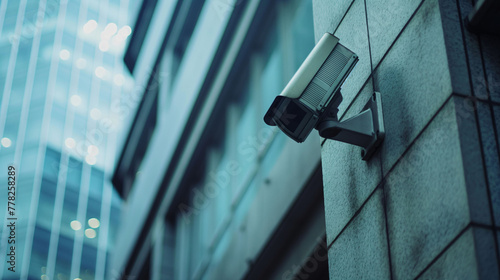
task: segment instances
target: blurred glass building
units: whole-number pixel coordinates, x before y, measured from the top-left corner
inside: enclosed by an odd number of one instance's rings
[[[0,279],[108,279],[112,271],[108,270],[111,251],[118,244],[114,243],[122,201],[110,183],[115,161],[117,137],[123,122],[130,114],[124,111],[121,104],[134,108],[136,102],[129,94],[134,82],[124,69],[122,57],[131,30],[128,13],[138,7],[127,0],[94,1],[40,0],[20,1],[2,0],[0,4],[0,78],[1,105],[0,114],[0,184],[3,188],[0,203],[1,224],[6,225],[15,220],[15,263],[9,263],[12,233],[8,227],[1,226]],[[15,206],[7,204],[7,166],[14,166],[16,173]]]
[[[195,0],[191,1],[145,0],[139,13],[124,59],[138,86],[141,102],[127,136],[123,138],[122,150],[113,178],[114,187],[126,201],[117,241],[120,245],[113,260],[113,268],[120,272],[117,279],[280,279],[283,273],[291,277],[297,273],[303,273],[312,279],[328,279],[328,271],[324,241],[325,233],[319,136],[313,134],[300,146],[275,129],[265,125],[262,118],[275,97],[281,91],[314,46],[312,0],[265,1]]]

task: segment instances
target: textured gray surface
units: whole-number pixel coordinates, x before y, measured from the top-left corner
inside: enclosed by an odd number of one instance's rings
[[[458,97],[453,98],[460,143],[460,151],[462,159],[464,171],[464,176],[467,187],[467,191],[471,220],[478,223],[491,225],[492,221],[488,195],[487,185],[483,163],[480,139],[477,124],[477,119],[474,111],[476,107],[474,102],[470,98]]]
[[[335,1],[335,5],[332,5],[332,0],[313,0],[314,29],[315,31],[315,40],[316,42],[322,37],[324,33],[328,32],[333,34],[336,29],[340,23],[346,12],[354,0],[341,0]]]
[[[479,279],[477,268],[477,264],[475,256],[475,247],[472,229],[468,229],[458,240],[457,239],[451,247],[447,249],[445,253],[422,275],[420,279],[427,279],[431,280],[438,279],[466,279],[470,280]]]
[[[329,262],[330,280],[335,279],[390,279],[389,261],[386,234],[384,212],[382,203],[383,197],[382,189],[378,189],[364,206],[359,214],[333,244],[329,251]]]
[[[361,148],[356,146],[336,141],[326,140],[322,148],[322,162],[324,186],[325,208],[325,214],[328,245],[335,238],[363,203],[373,191],[381,179],[380,157],[378,152],[368,161],[361,160]],[[360,112],[373,93],[370,81],[363,90],[352,106],[347,112],[344,119],[352,116]]]
[[[436,0],[431,0],[425,2],[386,56],[375,73],[375,90],[382,93],[386,133],[386,137],[382,150],[382,162],[384,174],[389,170],[418,134],[430,120],[451,93],[451,85],[446,56],[438,6]]]
[[[436,257],[470,221],[468,202],[455,117],[454,102],[449,101],[442,110],[416,141],[405,156],[388,176],[385,187],[387,203],[387,214],[393,273],[395,279],[412,279]]]
[[[491,112],[489,104],[482,102],[478,102],[477,110],[480,129],[485,166],[488,181],[490,189],[493,211],[496,225],[500,225],[500,163],[498,147],[497,148],[495,130],[493,129],[493,116]]]
[[[473,231],[475,244],[476,255],[478,267],[478,273],[480,279],[499,279],[498,262],[495,245],[496,232],[494,230],[477,227],[473,227]]]
[[[370,43],[373,64],[374,68],[380,61],[400,32],[418,6],[421,0],[400,1],[398,0],[366,0],[368,20]]]
[[[391,249],[392,275],[394,279],[413,279],[435,259],[440,256],[421,277],[425,279],[498,279],[498,262],[495,250],[500,240],[500,234],[481,228],[471,228],[458,239],[453,241],[471,221],[478,224],[491,225],[493,211],[496,226],[500,225],[500,156],[498,144],[500,129],[500,106],[488,104],[489,100],[500,102],[500,39],[491,36],[474,34],[463,28],[461,19],[472,9],[472,0],[448,1],[433,0],[400,2],[393,0],[382,1],[366,0],[372,67],[379,65],[373,76],[373,89],[382,93],[386,138],[379,152],[367,163],[359,160],[359,148],[330,140],[325,141],[322,151],[327,239],[329,243],[336,238],[329,252],[331,279],[390,278],[389,275],[375,274],[384,272],[385,264],[376,262],[389,256],[380,256],[375,260],[371,249],[377,246],[387,249],[386,241],[372,236],[371,242],[376,244],[365,245],[363,230],[367,231],[366,235],[374,234],[363,217],[380,191],[376,191],[367,203],[366,200],[380,182],[382,176],[386,176],[385,189],[389,243]],[[360,16],[352,13],[366,14],[361,8],[365,5],[356,0],[340,24],[340,11],[345,11],[349,1],[336,2],[315,0],[315,35],[338,27],[336,34],[341,42],[360,56],[359,68],[344,85],[345,98],[340,113],[346,111],[344,119],[357,113],[372,90],[372,80],[363,85],[367,77],[362,59],[366,43],[363,39],[367,32],[357,31],[360,26],[367,27]],[[376,228],[379,212],[372,209],[372,227]],[[473,95],[481,100],[477,107],[472,99],[461,95]],[[365,202],[361,211],[346,228],[347,224]],[[355,98],[356,90],[364,86],[359,96]],[[408,22],[413,13],[422,2],[413,18]],[[404,26],[401,36],[395,39]]]
[[[341,116],[358,93],[367,79],[371,72],[370,59],[366,21],[364,0],[355,0],[349,11],[339,26],[335,34],[340,39],[339,42],[346,47],[357,54],[359,58],[358,63],[350,74],[348,79],[344,83],[342,87],[343,102],[339,105],[339,113]]]

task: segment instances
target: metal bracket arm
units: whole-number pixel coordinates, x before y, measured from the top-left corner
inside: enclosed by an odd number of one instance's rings
[[[375,92],[361,112],[355,116],[341,122],[338,120],[336,115],[338,110],[335,106],[331,108],[326,108],[331,112],[326,112],[326,116],[316,127],[322,137],[347,143],[359,146],[362,148],[361,155],[363,160],[368,160],[375,150],[383,140],[385,132],[384,129],[382,113],[382,107],[380,93]]]

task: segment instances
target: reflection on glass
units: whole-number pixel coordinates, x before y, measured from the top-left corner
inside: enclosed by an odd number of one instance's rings
[[[89,156],[88,154],[85,158],[85,162],[86,160],[87,164],[91,165],[95,165],[97,161],[97,160],[95,156],[89,154]]]
[[[99,109],[95,108],[93,108],[90,112],[90,117],[94,120],[99,120],[101,117],[101,111]]]
[[[80,105],[81,103],[81,97],[78,95],[72,95],[70,99],[71,104],[76,107]]]
[[[109,42],[107,41],[101,41],[99,44],[99,49],[104,52],[108,51],[109,49]]]
[[[93,229],[89,229],[91,228],[85,230],[85,236],[88,238],[92,239],[96,237],[96,231]]]
[[[66,138],[65,142],[65,146],[71,149],[75,147],[76,146],[76,142],[75,139],[74,139],[70,137],[69,137],[67,138]]]
[[[88,220],[88,223],[90,227],[94,228],[98,228],[100,225],[100,223],[98,219],[96,218],[92,218]]]
[[[87,64],[86,60],[82,58],[78,58],[76,61],[76,67],[79,69],[83,69],[85,68]]]
[[[107,75],[107,71],[104,67],[100,66],[97,66],[95,70],[95,74],[98,78],[105,79]]]
[[[96,21],[94,20],[89,20],[83,27],[83,31],[88,34],[92,32],[96,29],[98,25]]]
[[[70,224],[71,228],[76,231],[81,229],[82,227],[81,223],[79,221],[73,220]]]
[[[107,40],[117,32],[117,27],[115,23],[109,23],[105,28],[101,34],[101,39],[103,40]]]
[[[19,170],[19,185],[24,187],[24,195],[19,196],[15,206],[23,209],[22,226],[18,227],[16,246],[20,255],[19,266],[29,279],[106,279],[106,275],[95,275],[97,237],[96,228],[116,227],[121,203],[121,199],[113,192],[112,205],[103,201],[103,184],[111,176],[93,165],[98,162],[107,166],[112,159],[106,158],[106,149],[110,133],[104,133],[97,143],[90,132],[104,113],[110,108],[113,100],[126,93],[127,88],[116,86],[130,80],[128,72],[124,71],[121,53],[117,52],[99,53],[99,41],[104,40],[114,52],[114,42],[123,47],[131,31],[126,9],[119,9],[126,1],[116,0],[110,1],[113,5],[89,5],[82,1],[27,1],[25,10],[21,1],[2,1],[7,7],[5,17],[0,17],[0,36],[7,50],[0,57],[0,88],[4,89],[4,94],[9,93],[8,106],[3,106],[1,112],[4,116],[3,130],[0,134],[0,163],[14,163]],[[86,237],[83,252],[72,249],[78,246],[74,236],[85,237],[84,233],[88,226],[87,236],[94,236],[94,240]],[[17,44],[9,44],[9,37],[14,37],[16,23],[19,19],[23,29]],[[102,263],[107,263],[109,243],[115,239],[107,233],[103,238],[106,251]],[[108,208],[107,212],[111,211],[110,222],[101,220],[101,207]],[[82,271],[74,271],[71,261],[81,257]],[[0,274],[0,279],[13,279],[8,270],[4,269]],[[45,17],[42,22],[33,22],[40,13]],[[40,32],[32,32],[29,27],[35,23]],[[106,18],[108,22],[97,22],[98,18]],[[15,61],[15,67],[10,67],[9,61]],[[26,108],[22,105],[27,101],[31,102]],[[14,153],[13,144],[20,149]],[[86,188],[90,189],[88,193],[80,191]],[[22,120],[28,121],[25,125],[20,125]],[[24,250],[24,243],[31,245]],[[82,206],[88,204],[87,212]],[[108,231],[115,235],[114,229]],[[34,44],[36,38],[40,44]],[[106,186],[112,188],[109,181]],[[33,240],[26,240],[29,235]],[[49,248],[52,253],[48,256]]]
[[[68,50],[64,49],[62,49],[59,54],[60,59],[63,60],[68,60],[70,57],[70,52]]]
[[[5,137],[1,139],[1,145],[6,148],[10,147],[12,143],[12,142],[9,138]]]
[[[99,150],[97,146],[93,145],[89,145],[87,151],[89,155],[93,156],[97,156],[99,152]]]

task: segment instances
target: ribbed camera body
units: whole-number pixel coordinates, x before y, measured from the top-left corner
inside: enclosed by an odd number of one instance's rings
[[[278,126],[284,133],[297,142],[303,142],[315,127],[328,106],[335,100],[337,92],[340,92],[340,88],[354,67],[358,60],[357,55],[339,43],[339,39],[327,32],[321,39],[311,52],[282,92],[274,101],[264,117],[264,121],[269,125]],[[340,93],[337,98],[341,98]]]

